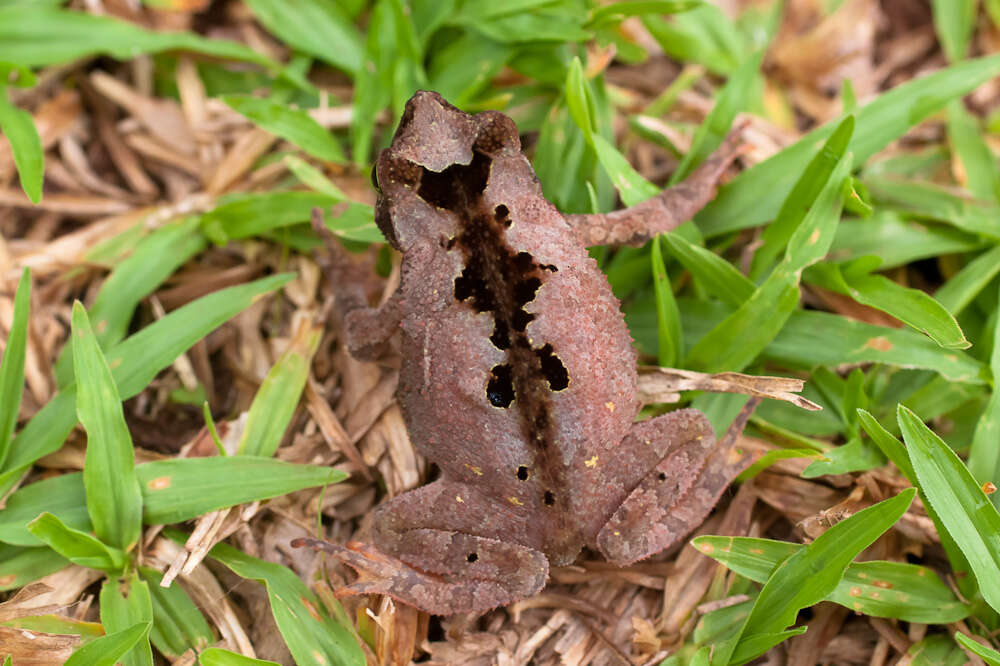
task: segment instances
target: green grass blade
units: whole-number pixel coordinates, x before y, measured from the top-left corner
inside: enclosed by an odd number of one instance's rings
[[[305,185],[316,192],[330,197],[338,203],[348,198],[345,193],[325,176],[321,171],[299,157],[295,155],[286,155],[283,161],[290,171]]]
[[[88,313],[101,348],[106,349],[123,339],[134,316],[136,307],[180,267],[207,246],[206,238],[196,232],[198,221],[196,217],[162,226],[138,242],[130,255],[114,268],[102,285]],[[55,370],[58,386],[67,386],[73,379],[72,345],[66,345],[56,364]]]
[[[14,106],[8,99],[5,82],[0,81],[0,129],[10,144],[22,188],[32,203],[37,204],[41,201],[44,169],[44,153],[40,138],[30,113]],[[2,19],[2,8],[0,8],[0,22]],[[0,34],[4,30],[0,26]],[[4,48],[0,44],[0,51]]]
[[[159,32],[146,30],[128,22],[115,18],[51,7],[39,7],[31,4],[0,7],[0,61],[13,63],[25,67],[39,67],[70,62],[81,58],[102,54],[122,60],[128,60],[144,53],[155,53],[167,50],[187,50],[227,59],[240,60],[264,66],[272,70],[280,69],[278,63],[241,44],[221,39],[208,39],[191,32]]]
[[[65,663],[65,666],[114,666],[119,659],[133,648],[144,636],[148,635],[151,626],[150,622],[140,622],[124,630],[101,637],[84,645],[75,651]]]
[[[935,292],[934,297],[938,302],[954,315],[958,315],[986,286],[1000,271],[1000,246],[995,246],[968,263]]]
[[[949,189],[927,182],[917,182],[890,177],[874,176],[865,178],[864,182],[875,198],[908,215],[944,222],[970,234],[979,234],[994,240],[1000,239],[1000,204],[989,201],[977,201]]]
[[[855,126],[854,116],[848,116],[837,127],[805,168],[778,211],[774,221],[765,228],[761,237],[762,245],[755,253],[751,265],[750,275],[753,280],[763,275],[785,249],[790,239],[825,186],[834,170],[845,154]]]
[[[0,544],[0,591],[15,590],[70,565],[70,561],[50,548],[46,547],[25,547]]]
[[[346,163],[346,156],[336,139],[304,110],[291,108],[285,103],[270,99],[254,97],[249,95],[228,95],[221,98],[226,104],[249,119],[256,125],[275,135],[292,143],[301,148],[307,153],[319,159],[336,163]]]
[[[126,563],[125,554],[120,549],[107,545],[85,532],[68,527],[56,516],[48,512],[44,512],[27,524],[27,529],[43,543],[75,564],[112,573],[121,573]]]
[[[882,452],[900,471],[911,483],[915,483],[916,477],[905,448],[896,437],[891,434],[866,410],[858,409],[859,422],[872,441]]]
[[[968,560],[983,597],[992,608],[1000,611],[1000,515],[980,486],[958,456],[910,410],[900,404],[897,417],[920,488],[939,517],[942,524]]]
[[[298,223],[308,222],[313,208],[328,209],[341,200],[321,193],[297,191],[277,191],[257,193],[242,193],[231,196],[223,203],[202,216],[202,230],[214,243],[222,245],[229,241],[250,237]]]
[[[55,515],[68,527],[85,532],[91,531],[91,525],[86,506],[86,499],[81,472],[53,476],[24,486],[9,496],[5,507],[0,513],[0,542],[22,546],[38,546],[43,544],[24,527],[39,514],[47,511]]]
[[[747,108],[751,91],[759,77],[759,70],[764,51],[759,51],[746,59],[733,73],[723,88],[717,93],[713,107],[694,134],[690,148],[684,155],[669,181],[669,186],[678,183],[685,178],[717,148],[722,144],[737,114]]]
[[[1000,652],[989,647],[985,646],[966,635],[961,632],[956,632],[954,635],[955,640],[965,648],[982,658],[988,666],[1000,666]]]
[[[672,285],[667,275],[661,252],[660,240],[661,236],[654,236],[652,243],[651,260],[651,266],[654,283],[658,328],[658,362],[661,367],[672,367],[677,363],[683,348],[682,332],[679,312],[674,297]]]
[[[973,477],[982,483],[991,482],[995,483],[999,480],[1000,464],[1000,405],[1000,386],[997,381],[1000,377],[1000,325],[994,324],[990,367],[993,380],[993,388],[985,409],[977,422],[967,461],[968,468]],[[991,498],[996,505],[1000,500],[995,493]]]
[[[133,571],[127,578],[109,577],[103,583],[99,597],[101,622],[109,634],[126,630],[136,624],[151,624],[153,620],[153,610],[149,585]],[[118,658],[122,666],[153,666],[153,656],[147,632],[137,642],[127,653]]]
[[[197,341],[268,293],[287,283],[294,275],[286,273],[271,276],[249,283],[221,290],[179,308],[116,345],[105,354],[121,397],[126,400],[140,392],[157,374]],[[34,461],[59,449],[75,425],[77,417],[75,411],[76,389],[75,385],[60,391],[22,430],[13,441],[6,471],[0,475],[0,495],[11,487]]]
[[[291,47],[314,56],[327,63],[352,74],[358,73],[361,63],[362,41],[357,29],[336,2],[332,0],[248,0],[247,4],[258,20],[270,31]]]
[[[1000,202],[1000,172],[997,161],[984,138],[984,131],[977,118],[966,109],[961,99],[956,99],[949,103],[947,110],[948,114],[947,128],[949,140],[953,151],[960,162],[967,180],[968,188],[974,197],[986,201]],[[961,5],[963,0],[957,0],[954,4]]]
[[[271,498],[306,488],[340,482],[347,477],[346,473],[329,467],[292,464],[270,458],[260,458],[249,456],[232,456],[228,457],[195,458],[155,461],[137,466],[137,471],[143,494],[144,519],[147,524],[167,524],[191,519],[208,512],[238,504]],[[254,483],[247,483],[247,479],[253,479]]]
[[[711,295],[736,307],[740,306],[752,297],[756,289],[756,285],[731,264],[714,252],[693,244],[677,234],[664,234],[662,237],[670,254],[688,270],[692,275]]]
[[[150,634],[150,640],[160,653],[169,658],[178,658],[187,650],[192,649],[199,653],[203,664],[204,656],[202,651],[216,640],[207,621],[180,584],[174,584],[169,587],[160,586],[163,577],[161,573],[148,567],[140,567],[139,572],[143,579],[147,583],[151,598],[153,625]]]
[[[830,259],[842,262],[870,255],[878,255],[882,260],[881,268],[885,270],[904,265],[916,260],[948,254],[972,251],[982,248],[985,243],[980,238],[957,229],[942,225],[932,225],[905,219],[897,211],[881,208],[869,219],[848,219],[842,221],[830,251]]]
[[[27,330],[30,308],[31,277],[29,269],[25,268],[18,285],[14,300],[13,319],[0,365],[0,423],[0,470],[4,470],[4,465],[10,451],[12,435],[16,425],[24,388],[24,372],[27,338]]]
[[[281,666],[276,662],[248,657],[220,648],[213,647],[205,650],[199,654],[199,665],[205,666]]]
[[[957,62],[965,58],[968,53],[978,7],[978,0],[931,0],[935,27],[944,52],[950,62]]]
[[[336,618],[324,613],[317,597],[309,590],[298,576],[286,567],[251,557],[221,542],[211,550],[210,555],[229,568],[240,577],[257,580],[266,586],[274,619],[296,663],[326,663],[363,666],[366,662],[364,654],[348,623],[342,609],[335,609]]]
[[[71,333],[75,376],[77,380],[77,415],[87,434],[87,442],[84,475],[88,512],[98,538],[127,552],[137,544],[141,529],[142,501],[135,470],[134,449],[126,423],[118,391],[110,369],[101,351],[83,306],[77,301],[73,307]]]
[[[775,570],[763,587],[744,626],[741,638],[733,654],[732,663],[742,663],[758,656],[755,646],[747,644],[747,640],[757,635],[765,635],[783,631],[794,622],[800,609],[816,604],[835,590],[851,561],[897,521],[909,506],[915,493],[915,489],[906,489],[894,497],[861,511],[828,529],[811,544],[784,560]]]
[[[245,429],[237,451],[241,455],[272,457],[280,444],[286,429],[294,414],[306,382],[313,357],[318,347],[322,332],[320,328],[311,326],[302,326],[296,333],[286,350],[271,369],[259,388],[249,409]]]
[[[882,94],[857,112],[855,132],[847,149],[854,153],[855,164],[860,164],[928,116],[944,107],[951,100],[959,97],[1000,74],[1000,54],[962,62],[905,83]],[[817,145],[835,130],[836,121],[815,130],[778,154],[742,173],[720,189],[718,196],[696,216],[697,225],[707,237],[759,225],[775,217],[783,201],[810,160]]]
[[[612,4],[599,6],[592,9],[585,27],[592,27],[609,23],[616,23],[630,16],[649,14],[672,14],[696,8],[703,4],[703,0],[623,0]]]

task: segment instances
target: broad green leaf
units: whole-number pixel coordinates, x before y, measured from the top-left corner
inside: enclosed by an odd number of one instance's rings
[[[72,563],[64,557],[48,547],[25,547],[0,544],[0,591],[17,589],[70,565]]]
[[[995,246],[968,263],[935,292],[934,298],[954,315],[958,315],[986,286],[1000,271],[1000,246]]]
[[[961,632],[955,632],[954,637],[957,642],[983,659],[988,666],[1000,666],[1000,652],[989,647],[985,646],[966,635]]]
[[[117,548],[105,544],[89,534],[66,526],[54,514],[44,512],[26,525],[27,529],[42,542],[61,555],[77,565],[119,574],[125,567],[126,561],[124,552]]]
[[[347,474],[339,470],[319,465],[301,465],[288,463],[274,459],[249,456],[174,459],[154,461],[136,467],[143,494],[144,520],[147,524],[167,524],[191,519],[211,511],[239,504],[272,498],[302,489],[339,482],[346,478]]]
[[[213,647],[202,651],[199,655],[199,665],[205,666],[281,666],[276,662],[266,660],[250,658],[231,651],[220,648]]]
[[[30,113],[13,105],[8,99],[5,82],[0,79],[0,129],[9,142],[18,172],[22,188],[32,203],[37,204],[41,201],[44,169],[44,154],[40,138]],[[3,20],[3,8],[0,8],[0,22]],[[3,32],[3,26],[0,24],[0,36]],[[0,54],[4,46],[0,44]]]
[[[943,624],[960,620],[968,616],[972,609],[960,602],[934,571],[926,567],[902,562],[870,561],[850,563],[836,587],[825,599],[869,616],[893,618],[914,622]],[[722,563],[734,572],[763,584],[779,565],[792,555],[804,549],[804,545],[759,538],[704,536],[692,540],[695,547],[705,554]]]
[[[0,441],[0,470],[4,470],[4,464],[9,454],[13,432],[16,425],[24,388],[24,372],[27,337],[27,329],[30,307],[31,278],[29,269],[25,267],[18,285],[14,300],[13,322],[8,333],[0,367]]]
[[[947,125],[949,140],[953,151],[960,162],[967,181],[969,191],[976,198],[985,201],[1000,202],[1000,170],[996,159],[984,138],[984,131],[978,119],[966,109],[961,98],[950,102],[948,106],[948,121]],[[954,4],[960,5],[966,0],[957,0]]]
[[[161,227],[140,240],[130,254],[116,266],[105,280],[88,312],[100,347],[104,350],[123,339],[134,316],[136,307],[180,267],[207,246],[206,238],[197,232],[198,218],[189,218]],[[66,345],[56,364],[56,376],[59,386],[67,386],[73,379],[72,345]]]
[[[900,404],[897,416],[911,462],[921,489],[951,537],[966,557],[979,585],[983,597],[994,610],[1000,610],[1000,516],[988,497],[958,456],[910,410]]]
[[[951,100],[959,97],[1000,74],[1000,54],[964,61],[922,77],[916,78],[886,92],[857,111],[856,129],[847,149],[854,154],[854,163],[859,165],[928,116],[942,108]],[[696,216],[697,225],[707,237],[759,225],[775,217],[782,203],[821,142],[833,132],[839,121],[834,121],[810,133],[794,144],[767,160],[745,171],[721,188],[716,198]]]
[[[150,641],[165,657],[179,657],[189,649],[193,649],[200,654],[204,664],[204,649],[216,641],[211,628],[200,611],[187,594],[181,584],[175,582],[169,587],[160,586],[163,576],[157,571],[147,567],[140,567],[139,572],[148,585],[151,597],[153,624],[150,634]]]
[[[931,0],[933,11],[934,24],[944,52],[950,62],[957,62],[965,58],[969,50],[969,45],[976,19],[978,7],[978,0]]]
[[[248,95],[229,95],[221,97],[225,103],[263,129],[302,148],[305,152],[319,159],[336,163],[346,163],[346,157],[336,139],[304,110],[292,108],[285,103],[272,99],[255,97]]]
[[[680,318],[673,292],[671,283],[667,275],[660,247],[660,236],[655,236],[652,241],[651,264],[656,299],[658,328],[658,362],[661,367],[673,367],[679,359],[683,348],[682,332]]]
[[[288,282],[294,275],[285,273],[275,275],[242,285],[221,290],[179,308],[116,345],[105,353],[121,398],[126,400],[140,392],[161,371],[192,345],[223,323],[251,305],[264,295]],[[59,449],[76,424],[76,385],[63,388],[29,422],[14,439],[5,472],[0,473],[0,495],[10,489],[34,461]]]
[[[711,295],[736,307],[740,306],[752,297],[757,286],[731,264],[716,253],[691,243],[677,234],[665,234],[661,236],[665,242],[669,253],[689,271],[692,275]]]
[[[322,330],[316,327],[302,326],[296,333],[285,352],[271,369],[259,388],[249,409],[245,429],[239,445],[238,454],[251,456],[270,457],[274,454],[295,411],[308,376],[312,360],[320,341]]]
[[[88,643],[76,650],[65,663],[65,666],[114,666],[119,659],[148,634],[151,626],[151,622],[140,622],[124,630],[109,634]]]
[[[134,570],[125,579],[110,577],[105,580],[102,586],[99,599],[101,621],[107,633],[112,634],[119,631],[124,631],[138,623],[152,624],[154,617],[149,585],[139,578]],[[119,658],[122,666],[152,666],[153,662],[152,652],[147,633],[142,636],[134,647]]]
[[[137,544],[141,531],[142,501],[135,470],[134,451],[115,381],[97,342],[83,306],[77,300],[73,307],[71,331],[74,369],[77,382],[77,415],[87,434],[87,444],[83,475],[88,511],[98,539],[127,552]]]
[[[849,267],[828,263],[814,266],[808,276],[813,282],[834,291],[850,296],[857,302],[885,312],[926,335],[946,349],[965,349],[971,346],[952,314],[933,298],[921,290],[905,287],[884,276],[851,271]]]
[[[334,617],[324,612],[319,600],[291,570],[280,565],[251,557],[221,542],[211,550],[210,555],[241,577],[256,580],[266,586],[274,619],[296,663],[301,665],[314,664],[321,666],[336,664],[363,666],[366,662],[364,654],[350,627],[346,615],[338,605]]]
[[[800,609],[816,604],[835,590],[851,561],[897,521],[909,506],[915,493],[915,489],[906,489],[894,497],[867,508],[833,526],[804,548],[783,561],[765,583],[743,628],[742,634],[732,654],[732,663],[744,663],[759,655],[759,646],[747,639],[783,631],[794,622]]]
[[[754,280],[761,276],[784,251],[790,239],[825,186],[834,170],[843,157],[854,130],[855,121],[853,115],[849,115],[841,122],[805,168],[778,211],[774,221],[765,228],[761,237],[762,243],[755,253],[751,265],[750,275]]]
[[[116,18],[51,7],[41,7],[28,4],[0,8],[0,60],[26,67],[39,67],[70,62],[81,58],[102,54],[121,60],[128,60],[144,53],[153,53],[169,50],[187,50],[221,58],[247,61],[274,70],[279,68],[278,63],[241,44],[221,39],[208,39],[191,32],[162,32],[146,30],[136,25]]]

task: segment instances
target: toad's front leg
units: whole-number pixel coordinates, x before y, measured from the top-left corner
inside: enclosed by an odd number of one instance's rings
[[[338,596],[357,594],[384,594],[433,614],[444,615],[466,612],[483,612],[535,594],[543,588],[548,574],[548,560],[542,552],[518,542],[520,526],[515,524],[502,528],[497,519],[505,511],[463,484],[441,480],[404,494],[379,507],[375,519],[375,548],[355,542],[342,546],[311,539],[298,539],[293,545],[307,545],[329,553],[358,572],[358,580],[337,592]]]

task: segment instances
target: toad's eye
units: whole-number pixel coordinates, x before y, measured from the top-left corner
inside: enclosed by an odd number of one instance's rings
[[[378,180],[377,171],[376,167],[373,166],[371,170],[371,182],[373,187],[377,192],[381,194],[381,189]]]

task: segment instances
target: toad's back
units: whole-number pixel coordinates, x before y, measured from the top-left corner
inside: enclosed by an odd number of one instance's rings
[[[545,542],[534,544],[558,563],[571,560],[627,492],[622,483],[608,483],[607,475],[622,475],[613,462],[614,451],[636,416],[634,351],[618,305],[604,276],[559,213],[544,198],[510,119],[496,112],[467,116],[429,92],[412,99],[391,147],[380,156],[377,175],[382,187],[377,219],[384,232],[404,254],[401,288],[405,301],[403,362],[399,395],[413,443],[450,478],[473,485],[514,511],[551,526],[536,531]],[[419,142],[412,127],[422,128]],[[428,136],[430,126],[439,136]]]

